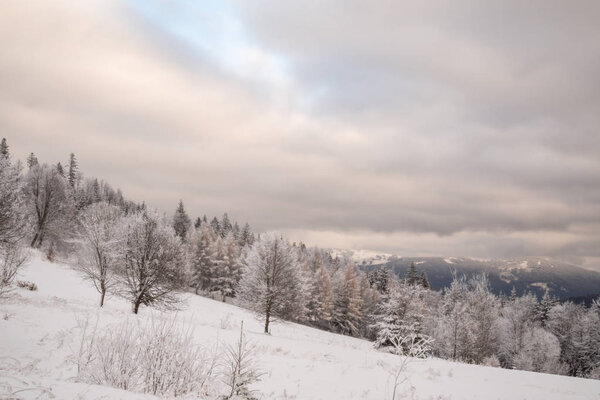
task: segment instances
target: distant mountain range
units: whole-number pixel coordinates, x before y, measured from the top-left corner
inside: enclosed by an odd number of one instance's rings
[[[366,271],[383,268],[388,270],[400,277],[404,277],[413,261],[419,273],[424,270],[433,289],[439,290],[450,285],[455,270],[458,275],[470,276],[482,272],[488,273],[492,291],[497,294],[503,293],[509,295],[514,286],[519,296],[528,290],[541,298],[546,290],[552,295],[562,300],[573,298],[588,298],[592,295],[600,295],[600,272],[590,270],[571,264],[543,257],[518,258],[505,260],[487,260],[459,257],[399,257],[391,255],[349,251],[334,251],[334,254],[353,258],[359,267]]]

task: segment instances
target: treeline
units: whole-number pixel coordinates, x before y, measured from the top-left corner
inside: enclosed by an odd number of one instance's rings
[[[373,340],[378,347],[406,355],[430,355],[458,361],[585,377],[600,377],[600,304],[596,300],[589,309],[570,302],[561,304],[547,295],[539,302],[533,295],[499,297],[492,294],[485,274],[472,278],[456,277],[449,288],[441,292],[431,290],[426,276],[413,266],[402,280],[381,269],[368,274],[357,269],[351,260],[334,257],[326,250],[289,242],[279,235],[269,233],[256,236],[247,223],[242,226],[225,214],[220,218],[189,217],[181,200],[170,217],[124,198],[121,192],[94,178],[83,178],[73,154],[65,166],[40,164],[33,154],[27,159],[27,169],[12,161],[4,139],[0,149],[0,249],[2,253],[2,288],[9,288],[15,272],[25,261],[22,243],[44,250],[49,257],[78,255],[77,267],[99,292],[99,302],[102,306],[108,293],[129,299],[136,314],[142,306],[177,307],[181,298],[178,291],[190,289],[196,293],[231,300],[263,316],[265,332],[270,332],[270,323],[276,319],[292,321],[335,332]]]

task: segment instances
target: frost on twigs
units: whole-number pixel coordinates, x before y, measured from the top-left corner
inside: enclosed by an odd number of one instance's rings
[[[149,393],[154,395],[178,397],[190,394],[200,395],[205,393],[214,371],[215,357],[194,342],[192,329],[177,322],[175,316],[163,319],[153,318],[145,323],[130,321],[126,321],[108,329],[99,328],[98,320],[93,324],[87,319],[79,323],[82,335],[79,348],[74,352],[78,373],[78,379],[87,383],[105,385],[138,392]]]

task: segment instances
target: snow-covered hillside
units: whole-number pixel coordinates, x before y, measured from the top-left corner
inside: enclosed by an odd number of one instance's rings
[[[131,313],[129,304],[117,298],[109,298],[104,309],[98,309],[98,294],[68,266],[53,264],[35,257],[19,278],[37,283],[38,291],[18,289],[12,298],[0,302],[0,391],[0,398],[31,399],[152,399],[156,397],[105,387],[76,382],[76,368],[72,360],[79,341],[78,321],[87,318],[99,319],[100,329],[122,322],[166,317],[156,311],[144,307],[136,317]],[[271,337],[262,333],[262,323],[246,311],[234,306],[188,294],[187,306],[177,314],[180,321],[193,327],[197,342],[210,347],[234,342],[239,334],[240,324],[243,320],[248,338],[256,344],[256,356],[264,376],[255,386],[261,399],[391,399],[393,380],[388,371],[400,362],[400,357],[374,350],[370,342],[325,332],[294,324],[277,322],[273,324]],[[410,361],[406,370],[406,380],[400,387],[401,398],[416,399],[570,399],[600,399],[600,381],[462,364],[435,359]]]

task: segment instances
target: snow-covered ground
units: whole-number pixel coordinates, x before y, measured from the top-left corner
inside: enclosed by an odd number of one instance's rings
[[[53,264],[35,257],[18,279],[33,281],[39,286],[36,292],[18,289],[12,299],[1,301],[0,307],[0,398],[7,398],[9,393],[18,392],[11,399],[153,399],[157,397],[76,382],[76,368],[72,360],[79,338],[78,322],[87,317],[98,318],[100,328],[124,321],[161,316],[145,307],[137,317],[131,314],[129,305],[121,299],[109,298],[104,309],[97,308],[98,296],[92,287],[67,266]],[[264,374],[261,382],[255,385],[261,399],[391,399],[392,379],[388,371],[401,361],[399,357],[374,350],[370,342],[329,333],[290,323],[273,323],[271,336],[262,333],[262,323],[246,311],[237,307],[190,294],[185,309],[178,312],[178,319],[193,326],[197,342],[208,345],[233,343],[239,334],[240,323],[243,319],[248,338],[256,344],[258,362]],[[600,399],[600,381],[461,364],[435,359],[410,361],[406,370],[406,380],[400,387],[401,399],[541,399],[571,399],[575,400]]]

